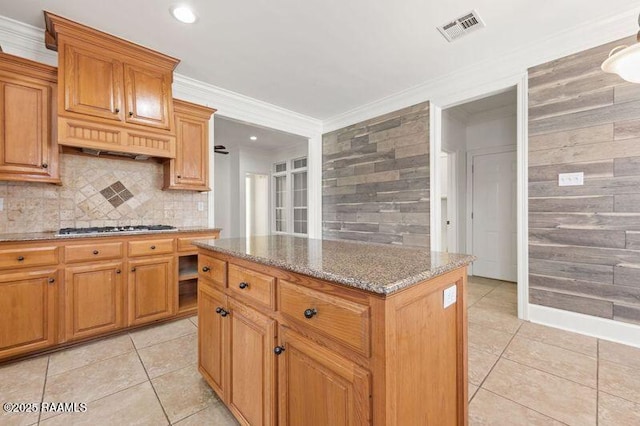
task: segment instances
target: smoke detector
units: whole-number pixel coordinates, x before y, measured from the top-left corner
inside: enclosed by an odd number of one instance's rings
[[[485,27],[484,23],[476,11],[474,10],[456,19],[437,28],[440,33],[444,36],[447,41],[451,42],[475,30]]]

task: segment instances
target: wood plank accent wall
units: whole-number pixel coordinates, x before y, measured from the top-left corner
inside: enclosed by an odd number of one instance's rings
[[[601,72],[600,65],[614,46],[636,43],[634,37],[607,44],[529,69],[529,191],[530,303],[621,321],[640,324],[640,85],[627,83],[617,76]],[[584,186],[558,187],[558,173],[584,172]]]
[[[323,238],[358,240],[371,242],[426,246],[430,245],[429,232],[429,120],[429,101],[323,135]]]

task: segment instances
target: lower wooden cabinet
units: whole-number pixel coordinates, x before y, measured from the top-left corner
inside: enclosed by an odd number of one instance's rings
[[[136,325],[172,316],[176,310],[177,285],[175,277],[175,261],[173,256],[164,256],[128,261],[129,286],[128,284],[129,325]]]
[[[67,340],[73,340],[92,336],[116,330],[125,326],[124,306],[125,294],[122,262],[110,262],[101,264],[97,263],[68,267],[65,273],[65,335]]]
[[[366,425],[370,423],[370,374],[353,362],[298,334],[284,327],[279,327],[280,350],[285,349],[280,353],[278,366],[279,376],[278,383],[280,397],[278,425]]]
[[[58,286],[58,273],[56,269],[49,269],[45,270],[25,270],[20,272],[0,274],[0,359],[45,348],[56,342],[56,327],[57,319],[56,310]]]
[[[206,284],[199,283],[198,288],[198,326],[199,340],[198,344],[199,358],[199,369],[209,384],[219,396],[223,396],[225,388],[224,379],[224,355],[226,344],[228,338],[224,336],[226,328],[225,325],[228,321],[220,315],[222,309],[226,309],[226,296]]]

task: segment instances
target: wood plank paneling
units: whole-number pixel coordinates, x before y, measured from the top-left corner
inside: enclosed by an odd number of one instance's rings
[[[636,42],[630,37],[603,45],[537,66],[529,70],[529,241],[531,302],[566,310],[622,321],[640,323],[640,85],[626,82],[615,75],[602,72],[599,65],[613,47]],[[582,186],[558,187],[558,173],[583,172],[586,180]]]

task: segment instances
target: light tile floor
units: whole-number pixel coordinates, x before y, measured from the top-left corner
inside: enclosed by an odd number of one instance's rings
[[[469,307],[469,371],[470,425],[610,425],[623,426],[640,425],[640,349],[520,321],[516,316],[516,287],[513,283],[470,277],[468,297]],[[137,331],[0,367],[0,402],[85,402],[88,408],[86,413],[55,414],[49,413],[9,414],[0,412],[0,425],[169,425],[237,425],[235,421],[197,372],[197,321],[195,317]]]
[[[611,342],[521,321],[517,317],[516,284],[476,277],[470,277],[468,293],[469,347],[469,373],[470,425],[601,425],[629,426],[640,425],[640,350]]]

